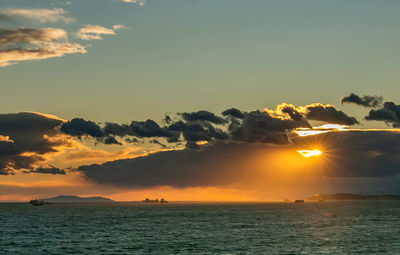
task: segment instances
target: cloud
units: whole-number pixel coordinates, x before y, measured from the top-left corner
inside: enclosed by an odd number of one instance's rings
[[[49,58],[57,57],[61,57],[67,54],[83,53],[87,52],[85,48],[81,45],[74,43],[64,43],[60,44],[48,44],[46,47],[48,48],[26,49],[18,49],[0,50],[0,66],[3,67],[11,65],[21,61],[34,60],[41,60]]]
[[[64,146],[68,146],[67,142],[61,139],[58,139],[59,132],[56,128],[60,125],[61,121],[58,119],[49,118],[39,114],[33,113],[19,113],[15,114],[0,114],[0,132],[4,138],[5,135],[10,139],[5,141],[4,140],[0,141],[0,172],[3,174],[12,174],[14,170],[25,169],[34,169],[41,166],[46,160],[46,154],[53,153],[58,151],[57,147],[64,145]]]
[[[88,147],[85,147],[81,149],[68,151],[68,153],[61,154],[56,158],[62,162],[67,162],[76,165],[88,164],[101,163],[118,159],[122,159],[131,158],[138,155],[138,148],[127,147],[120,150],[114,151],[98,150],[94,150]]]
[[[243,120],[238,121],[233,119],[228,128],[229,134],[233,141],[241,142],[262,143],[289,144],[288,133],[297,128],[304,127],[309,127],[309,124],[301,120],[296,120],[289,117],[285,118],[280,117],[276,117],[269,112],[265,111],[257,111],[243,112],[244,116]]]
[[[83,27],[76,33],[76,37],[82,40],[100,40],[102,39],[101,35],[115,35],[115,30],[118,30],[126,28],[125,26],[121,25],[114,25],[113,28],[108,28],[97,25],[87,25]]]
[[[123,144],[119,142],[115,137],[109,136],[107,137],[105,137],[103,141],[104,144],[114,144],[121,145]]]
[[[66,171],[49,164],[50,161],[55,161],[67,165],[76,165],[77,162],[103,162],[109,160],[132,157],[133,148],[125,148],[116,152],[92,149],[76,138],[84,138],[105,144],[115,144],[122,145],[117,139],[105,134],[100,127],[96,123],[78,118],[67,121],[51,115],[33,112],[21,112],[23,113],[4,114],[0,114],[0,175],[10,175],[18,171],[25,173],[35,173],[62,174]]]
[[[183,113],[181,114],[183,119],[188,122],[192,122],[201,121],[210,122],[216,124],[222,124],[226,123],[226,120],[221,117],[215,115],[214,113],[202,110],[201,111],[193,112],[187,113],[189,112]]]
[[[76,43],[68,43],[67,33],[64,30],[55,28],[43,28],[39,29],[27,28],[18,28],[16,29],[4,29],[0,30],[0,66],[7,66],[20,61],[45,59],[55,57],[60,57],[67,54],[86,53],[85,47]]]
[[[14,17],[29,19],[37,21],[41,23],[50,22],[59,22],[70,23],[74,21],[74,19],[68,16],[68,14],[65,10],[60,8],[46,9],[14,9],[11,8],[0,11],[0,18],[12,19]]]
[[[80,118],[75,118],[70,121],[67,121],[61,125],[60,130],[64,133],[76,137],[80,138],[89,136],[90,137],[96,139],[96,141],[106,144],[112,144],[123,145],[115,137],[111,136],[104,131],[99,125],[91,121]]]
[[[349,116],[342,111],[337,110],[335,106],[329,104],[325,105],[318,103],[307,105],[301,108],[301,112],[303,112],[305,116],[308,120],[313,120],[327,122],[333,124],[349,125],[350,126],[355,124],[359,124],[356,118]]]
[[[240,144],[230,144],[228,145],[220,144],[218,145],[209,147],[205,150],[180,150],[160,152],[132,159],[119,160],[102,164],[97,164],[86,166],[81,166],[78,170],[85,174],[87,178],[97,183],[121,186],[138,187],[170,186],[174,187],[209,186],[227,184],[234,182],[236,178],[234,174],[238,169],[236,168],[240,162],[243,167],[241,160],[249,156],[248,152],[252,150],[257,150],[255,146]],[[247,147],[247,151],[241,149]]]
[[[128,29],[129,28],[123,25],[113,25],[113,29],[116,30]]]
[[[313,129],[307,119],[343,124],[353,124],[357,121],[331,105],[313,104],[296,108],[293,105],[282,103],[273,110],[268,109],[251,111],[242,111],[233,107],[224,111],[221,116],[208,111],[200,111],[179,113],[173,118],[168,116],[168,120],[162,125],[151,119],[143,121],[133,120],[128,124],[122,124],[107,122],[103,124],[81,118],[74,118],[68,121],[55,116],[31,112],[12,114],[0,114],[0,164],[1,174],[11,174],[16,170],[27,170],[38,173],[44,173],[48,167],[50,158],[55,159],[53,155],[61,153],[81,153],[87,155],[99,155],[99,151],[93,151],[82,143],[88,143],[92,146],[102,146],[110,144],[129,147],[132,143],[141,144],[143,153],[149,148],[154,151],[154,146],[158,146],[158,150],[175,148],[182,149],[185,145],[187,150],[195,150],[202,151],[205,146],[212,146],[220,144],[238,144],[242,143],[260,145],[288,146],[294,143],[294,138],[298,136],[297,128]],[[108,154],[107,159],[130,157],[124,151],[122,156]],[[385,103],[387,110],[397,111],[397,106]],[[37,40],[34,35],[30,40]]]
[[[7,136],[0,135],[0,142],[4,142],[13,143],[15,142],[9,138],[11,137]]]
[[[305,127],[311,128],[312,127],[308,122],[301,111],[302,110],[296,109],[293,105],[289,104],[283,103],[277,106],[275,112],[272,113],[274,114],[278,114],[282,119],[282,115],[285,120],[285,115],[287,115],[293,120],[299,123],[303,123],[301,124]]]
[[[34,44],[34,45],[43,43],[48,42],[55,42],[61,40],[67,40],[67,34],[64,30],[55,28],[43,28],[39,29],[27,28],[18,28],[16,29],[9,29],[11,30],[4,29],[0,30],[0,47],[9,46],[15,44]]]
[[[104,136],[104,134],[100,126],[95,123],[94,122],[85,120],[81,118],[75,118],[70,121],[63,123],[60,130],[66,134],[79,137],[88,135],[94,138],[99,138]]]
[[[228,136],[225,132],[218,128],[216,128],[210,124],[206,122],[194,123],[190,122],[188,123],[180,120],[168,126],[168,130],[170,130],[176,133],[176,142],[180,132],[182,134],[184,139],[188,142],[206,141],[210,141],[213,139],[220,139],[224,140],[228,138]]]
[[[140,6],[144,6],[147,1],[148,0],[122,0],[123,2],[128,3],[138,4]]]
[[[351,95],[342,98],[341,101],[342,105],[344,103],[351,103],[359,105],[366,107],[376,108],[382,105],[383,99],[381,96],[370,96],[366,95],[361,97],[353,93],[349,94]]]
[[[275,111],[268,110],[247,112],[232,108],[223,112],[223,116],[219,116],[211,112],[205,111],[189,112],[179,113],[176,120],[172,120],[170,116],[165,117],[167,125],[161,127],[155,120],[138,121],[134,120],[129,124],[122,124],[106,122],[103,127],[91,121],[87,121],[79,118],[66,122],[62,125],[61,130],[66,134],[78,137],[85,136],[90,136],[100,142],[108,144],[122,144],[115,138],[128,136],[139,138],[166,138],[169,143],[176,143],[183,140],[187,142],[187,147],[196,148],[196,142],[206,141],[210,142],[229,141],[257,143],[263,143],[286,144],[290,143],[288,135],[298,128],[312,128],[304,116],[323,121],[333,121],[333,123],[339,123],[352,124],[355,119],[349,117],[342,112],[337,110],[332,106],[324,106],[319,104],[311,105],[297,109],[293,105],[285,104],[280,104]],[[314,113],[318,107],[322,108],[318,116]],[[323,114],[329,114],[325,118]]]
[[[294,143],[297,147],[302,148],[312,145],[317,145],[321,146],[323,151],[331,165],[325,165],[323,171],[323,175],[331,177],[388,177],[400,176],[400,148],[400,132],[394,131],[364,130],[366,131],[356,130],[358,131],[335,132],[331,132],[318,135],[299,138],[295,139]]]
[[[166,186],[182,188],[196,186],[214,186],[240,184],[246,185],[263,180],[269,183],[268,176],[278,175],[286,171],[295,176],[342,178],[388,178],[400,175],[400,133],[385,131],[347,131],[345,132],[333,132],[313,136],[296,138],[293,144],[285,146],[274,146],[265,144],[235,143],[219,143],[212,146],[206,146],[199,150],[180,150],[160,152],[141,157],[79,167],[80,171],[90,180],[100,184],[131,187],[136,188]],[[326,159],[326,165],[315,164],[304,166],[308,161],[295,152],[299,148],[305,148],[319,144],[324,147],[323,155]],[[287,162],[298,162],[291,164]],[[264,159],[260,162],[260,157]],[[307,168],[306,173],[303,168]]]
[[[392,124],[393,127],[400,127],[400,105],[396,105],[394,102],[388,101],[386,102],[385,102],[382,108],[374,110],[370,110],[369,114],[365,117],[366,120],[370,120],[383,121],[389,124]]]
[[[139,138],[143,138],[162,137],[167,138],[171,142],[176,142],[179,138],[179,133],[173,130],[171,130],[165,127],[161,127],[158,123],[153,120],[149,119],[145,121],[132,121],[129,125],[125,124],[120,125],[116,123],[106,123],[104,129],[103,128],[105,135],[114,135],[122,137],[127,136],[134,136]]]
[[[60,174],[60,175],[64,175],[66,174],[64,170],[62,169],[57,168],[53,166],[48,166],[50,167],[40,167],[35,169],[35,170],[29,172],[34,173],[51,174],[55,175]]]
[[[240,119],[242,119],[246,116],[238,109],[234,108],[229,108],[231,109],[228,109],[222,112],[222,115],[225,116],[229,116]]]

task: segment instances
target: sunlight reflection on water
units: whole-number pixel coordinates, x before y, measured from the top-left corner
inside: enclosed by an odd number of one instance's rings
[[[178,253],[183,254],[400,254],[400,201],[348,201],[341,202],[307,203],[303,204],[281,203],[254,203],[208,204],[170,203],[166,205],[147,205],[130,203],[100,204],[54,204],[37,208],[27,204],[16,204],[0,203],[0,254],[174,254]]]

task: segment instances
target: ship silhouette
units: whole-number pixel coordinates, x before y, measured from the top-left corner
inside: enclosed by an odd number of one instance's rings
[[[46,204],[51,204],[48,202],[44,202],[46,201],[35,199],[33,199],[28,202],[34,206],[42,206]]]
[[[151,199],[147,198],[143,200],[142,201],[142,202],[149,203],[168,203],[168,201],[163,198],[160,199],[160,200],[156,198],[157,199]]]

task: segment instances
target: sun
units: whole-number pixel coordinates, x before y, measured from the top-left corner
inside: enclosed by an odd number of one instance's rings
[[[299,153],[303,156],[308,158],[309,157],[318,156],[322,154],[323,153],[319,150],[316,149],[312,150],[298,150]]]

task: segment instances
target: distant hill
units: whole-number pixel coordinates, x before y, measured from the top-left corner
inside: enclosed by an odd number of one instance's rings
[[[52,203],[61,202],[114,202],[114,201],[108,198],[100,197],[82,197],[70,195],[69,196],[65,195],[61,195],[56,197],[50,198],[40,199],[47,202],[54,202]]]
[[[317,199],[322,198],[324,200],[400,200],[400,196],[396,195],[387,194],[377,195],[361,195],[349,193],[337,193],[335,194],[326,194],[320,195],[317,197],[312,197],[308,199],[319,200]]]

